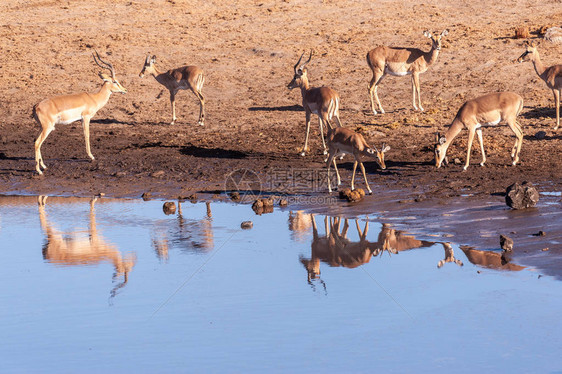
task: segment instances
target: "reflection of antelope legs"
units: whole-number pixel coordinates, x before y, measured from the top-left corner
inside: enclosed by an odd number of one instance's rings
[[[115,286],[111,292],[112,297],[116,295],[117,290],[125,286],[128,281],[128,274],[134,266],[136,261],[136,257],[133,253],[123,257],[115,245],[108,242],[98,233],[97,228],[95,214],[95,203],[98,198],[93,198],[90,202],[89,224],[88,237],[79,236],[79,232],[75,231],[69,233],[59,232],[56,228],[48,219],[45,209],[45,205],[47,200],[47,196],[38,196],[38,202],[40,223],[46,237],[46,242],[43,248],[43,257],[51,263],[66,266],[95,265],[104,262],[108,262],[112,263],[115,269],[113,279],[123,276],[123,281]]]
[[[448,243],[441,243],[443,246],[445,253],[445,257],[444,259],[439,261],[437,267],[440,268],[446,263],[452,262],[460,266],[464,266],[463,265],[462,261],[459,260],[454,257],[454,252],[452,246]]]

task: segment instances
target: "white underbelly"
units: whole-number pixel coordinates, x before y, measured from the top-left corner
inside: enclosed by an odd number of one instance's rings
[[[488,122],[478,123],[476,124],[476,128],[479,128],[483,126],[493,126],[497,125],[501,122],[501,118],[499,118],[496,120]]]
[[[395,76],[404,76],[412,74],[410,73],[412,72],[404,71],[405,72],[399,71],[393,71],[391,70],[386,67],[384,73],[387,74]]]
[[[58,117],[56,123],[65,125],[82,119],[82,108],[77,108],[73,109],[61,112]]]

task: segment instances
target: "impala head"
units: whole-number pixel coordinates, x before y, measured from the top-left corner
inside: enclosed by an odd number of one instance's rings
[[[156,63],[156,56],[154,55],[151,56],[150,54],[146,57],[143,68],[139,74],[139,77],[142,78],[147,74],[155,74],[154,64]]]
[[[436,37],[432,35],[429,31],[424,31],[424,36],[432,40],[432,48],[438,51],[441,49],[441,39],[442,37],[447,35],[449,31],[445,29]]]
[[[301,64],[301,61],[305,53],[303,53],[294,67],[294,76],[292,80],[288,85],[288,89],[292,89],[298,87],[300,87],[303,83],[303,78],[307,80],[307,74],[306,65],[310,62],[312,57],[313,52],[311,49],[309,57],[307,61]]]
[[[366,151],[370,154],[374,156],[377,163],[383,170],[387,168],[386,167],[384,157],[384,153],[390,150],[390,146],[387,146],[384,142],[380,151],[376,147],[372,148],[366,148],[368,149]]]
[[[536,53],[537,49],[537,45],[534,43],[529,43],[527,40],[525,43],[526,50],[525,51],[517,60],[520,64],[522,62],[531,60],[534,54]]]
[[[439,168],[445,158],[446,154],[446,147],[445,149],[444,145],[446,142],[446,136],[441,136],[438,132],[436,135],[436,143],[434,148],[435,158],[435,164],[437,168]]]
[[[101,72],[99,75],[101,79],[110,84],[110,91],[114,93],[121,93],[125,94],[127,91],[120,83],[116,78],[113,66],[109,63],[102,60],[96,50],[93,56],[94,60],[96,64],[102,68],[110,71],[111,76],[105,73]]]

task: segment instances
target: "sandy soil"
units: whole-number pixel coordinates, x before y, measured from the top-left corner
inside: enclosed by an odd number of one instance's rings
[[[303,159],[298,154],[304,139],[304,114],[299,91],[285,88],[293,75],[292,67],[302,52],[313,48],[316,54],[308,68],[312,85],[327,85],[337,90],[342,98],[341,118],[345,126],[362,131],[370,143],[380,146],[384,141],[393,148],[387,153],[387,170],[381,172],[373,161],[366,164],[373,190],[402,188],[413,194],[452,196],[467,192],[486,194],[499,192],[514,181],[530,180],[547,189],[560,190],[562,179],[561,156],[562,130],[554,134],[555,113],[551,94],[530,63],[518,64],[514,61],[524,50],[522,41],[513,39],[515,26],[528,26],[532,32],[544,25],[562,25],[562,9],[558,0],[496,2],[496,6],[484,0],[453,2],[441,0],[424,3],[417,1],[249,1],[87,1],[9,0],[1,3],[0,42],[0,192],[87,195],[102,192],[112,196],[138,196],[146,190],[163,197],[185,196],[194,191],[221,191],[227,174],[238,168],[251,169],[264,181],[273,170],[296,168],[324,169],[315,119],[311,134],[311,153]],[[436,170],[432,150],[436,131],[446,129],[464,100],[502,89],[522,94],[526,104],[521,119],[525,134],[520,165],[511,168],[509,153],[514,139],[507,126],[484,130],[488,160],[486,168],[479,167],[479,150],[474,149],[473,165],[464,173],[460,164]],[[45,98],[59,94],[97,91],[101,81],[91,56],[94,47],[115,66],[118,79],[130,91],[125,95],[113,95],[107,105],[98,112],[91,126],[91,143],[96,162],[87,160],[81,124],[61,125],[47,139],[41,151],[49,168],[42,178],[34,172],[33,142],[39,133],[39,127],[30,117],[33,105]],[[421,76],[422,97],[425,113],[412,110],[409,77],[387,77],[378,92],[387,114],[374,116],[370,111],[367,87],[371,74],[364,59],[367,51],[378,45],[411,46],[429,50],[431,42],[422,36],[425,28],[434,32],[449,29],[439,61]],[[152,77],[138,78],[146,53],[155,53],[163,70],[188,64],[203,67],[207,77],[203,91],[207,99],[206,126],[197,126],[198,102],[188,90],[178,94],[178,122],[172,126],[168,94]],[[559,64],[562,47],[545,42],[538,48],[545,65]],[[465,161],[466,131],[462,132],[449,151],[449,159]],[[344,182],[349,180],[351,165],[349,161],[342,166]],[[547,138],[538,141],[533,135],[542,129]]]

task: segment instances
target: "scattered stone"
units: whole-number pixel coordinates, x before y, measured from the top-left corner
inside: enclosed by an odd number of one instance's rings
[[[251,221],[243,221],[241,224],[241,228],[247,230],[253,228],[253,222]]]
[[[152,194],[150,192],[146,192],[141,195],[143,196],[141,196],[144,201],[147,201],[151,199],[152,198]]]
[[[252,205],[252,209],[256,210],[257,209],[263,208],[263,201],[261,199],[257,199],[257,201],[256,199]]]
[[[551,25],[547,25],[545,26],[541,26],[537,31],[540,36],[544,37],[544,34],[545,36],[547,30],[553,26]]]
[[[404,200],[399,200],[398,203],[403,204],[407,203],[411,203],[415,201],[412,199],[406,199]]]
[[[265,198],[267,199],[256,199],[252,205],[252,208],[257,215],[260,215],[264,213],[272,213],[273,211],[273,199],[269,198]]]
[[[359,188],[358,188],[354,191],[357,191],[360,195],[360,196],[362,200],[365,196],[365,191],[363,189]]]
[[[345,188],[339,191],[339,195],[340,199],[349,199],[349,197],[351,193],[352,190],[349,188]]]
[[[553,43],[558,44],[562,44],[562,28],[560,27],[552,27],[547,29],[544,35],[544,39]]]
[[[482,272],[479,270],[477,270],[477,273],[480,274]]]
[[[176,210],[176,204],[173,202],[165,202],[163,205],[163,212],[167,215],[175,214]]]
[[[273,207],[274,205],[274,201],[272,197],[267,197],[269,198],[261,199],[264,207]]]
[[[281,198],[279,201],[279,206],[282,207],[286,207],[288,204],[288,200],[284,198]]]
[[[506,193],[506,204],[513,209],[523,209],[535,206],[539,199],[539,194],[535,187],[531,183],[527,182],[520,184],[516,182],[508,187],[507,186]]]
[[[545,139],[546,135],[546,132],[541,130],[542,131],[538,131],[534,136],[536,139],[541,140]]]
[[[358,202],[362,200],[362,197],[360,193],[356,190],[352,190],[350,194],[349,195],[348,201],[351,202]]]
[[[549,250],[548,246],[547,248],[543,248],[542,251],[549,251]]]
[[[238,191],[233,191],[235,192],[230,192],[228,195],[232,201],[237,202],[239,202],[241,200],[240,195]]]
[[[505,251],[512,251],[513,247],[513,240],[510,238],[504,235],[500,235],[500,244],[501,248]]]
[[[529,28],[526,26],[515,27],[515,38],[518,39],[526,39],[530,37],[530,35]]]
[[[535,236],[544,236],[547,234],[543,231],[541,230],[537,233],[531,235]]]
[[[165,175],[165,171],[161,170],[156,172],[155,172],[151,174],[151,177],[156,178],[160,178],[164,176]]]
[[[119,178],[124,177],[128,174],[127,173],[123,171],[119,171],[119,172],[114,173],[114,176]]]
[[[453,162],[455,165],[459,165],[461,164],[461,160],[458,158],[454,158]]]

